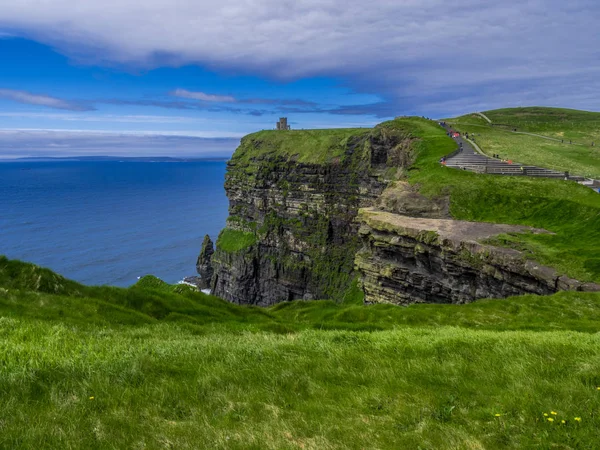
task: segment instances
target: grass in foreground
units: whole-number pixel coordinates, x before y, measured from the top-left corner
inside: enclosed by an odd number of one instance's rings
[[[597,440],[600,405],[600,294],[565,293],[550,297],[528,297],[480,302],[468,305],[416,305],[412,307],[337,305],[330,302],[292,302],[265,309],[239,307],[182,287],[169,286],[149,276],[130,289],[81,286],[34,266],[0,258],[0,448],[302,448],[306,449],[369,448],[593,448]],[[351,331],[361,326],[382,331]]]
[[[435,329],[401,329],[372,333],[340,331],[303,331],[287,335],[243,332],[236,334],[213,331],[200,336],[178,325],[158,325],[119,330],[69,328],[61,325],[2,318],[0,322],[0,351],[3,356],[0,403],[2,420],[0,446],[8,448],[272,448],[432,448],[594,448],[598,435],[600,338],[595,335],[561,332],[532,333],[476,331],[450,327]]]
[[[480,115],[472,114],[447,120],[462,132],[476,133],[476,140],[481,149],[488,155],[498,154],[505,159],[512,159],[523,164],[529,164],[561,171],[568,171],[573,174],[596,178],[600,178],[600,113],[550,108],[517,108],[501,110],[489,111],[485,113],[497,126],[491,127]],[[514,127],[520,132],[528,132],[563,140],[563,143],[534,136],[511,132]],[[595,146],[590,146],[593,141]]]

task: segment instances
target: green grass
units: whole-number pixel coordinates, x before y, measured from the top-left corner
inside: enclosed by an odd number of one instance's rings
[[[592,448],[597,441],[600,394],[596,389],[600,359],[600,337],[566,332],[537,333],[472,331],[451,327],[428,330],[399,329],[372,334],[340,331],[304,331],[291,335],[256,333],[195,335],[175,325],[161,325],[114,331],[68,329],[64,326],[4,319],[0,323],[0,350],[5,357],[0,385],[3,426],[0,445],[9,448],[272,448]],[[543,413],[558,412],[555,423],[546,422]]]
[[[217,247],[221,250],[232,253],[247,249],[256,243],[256,237],[255,233],[236,230],[229,228],[224,228],[220,233],[217,240]]]
[[[600,200],[600,196],[590,189],[572,182],[524,177],[507,177],[477,174],[453,169],[439,165],[439,159],[456,148],[455,142],[446,136],[444,131],[434,123],[422,119],[410,118],[388,122],[385,126],[405,128],[421,140],[416,142],[418,154],[417,160],[408,173],[409,182],[420,185],[420,191],[427,195],[450,195],[450,212],[454,218],[462,220],[526,225],[547,230],[554,234],[521,234],[510,238],[514,243],[527,251],[530,258],[555,268],[559,271],[579,280],[600,282]]]
[[[499,154],[503,159],[511,159],[520,163],[534,165],[594,178],[600,178],[600,113],[551,108],[516,108],[484,112],[494,123],[502,125],[492,127],[480,116],[473,114],[447,120],[462,132],[476,133],[476,142],[487,155]],[[528,132],[563,140],[563,143],[528,135],[510,132],[514,127],[520,132]],[[575,144],[568,144],[571,140]],[[591,142],[596,144],[593,148]]]
[[[291,130],[283,131],[266,130],[251,134],[243,138],[241,143],[232,158],[232,162],[246,162],[252,159],[260,159],[268,155],[275,154],[280,157],[293,160],[300,163],[311,163],[320,164],[332,161],[336,158],[343,158],[347,149],[347,144],[351,139],[368,134],[372,130],[363,128],[354,129]]]
[[[527,296],[505,300],[488,300],[467,305],[415,305],[410,307],[342,305],[331,302],[289,302],[265,309],[240,307],[226,302],[149,278],[128,289],[81,286],[33,266],[0,258],[0,448],[271,448],[341,448],[594,448],[598,436],[600,393],[600,294],[563,293],[549,297]],[[69,287],[68,292],[55,294],[47,279]],[[555,422],[549,423],[544,415],[556,411]],[[31,279],[41,281],[38,289],[29,285]]]
[[[565,330],[596,333],[600,331],[600,295],[574,292],[562,292],[549,297],[531,295],[512,298],[508,301],[496,300],[483,300],[465,305],[414,305],[402,308],[392,305],[374,305],[366,307],[356,298],[342,304],[331,301],[306,301],[286,302],[267,308],[237,306],[212,296],[200,293],[185,285],[170,285],[152,276],[144,277],[129,289],[103,286],[85,286],[63,278],[46,269],[0,256],[0,316],[62,323],[77,326],[97,325],[101,326],[142,325],[176,321],[199,327],[219,325],[237,330],[295,332],[307,329],[327,329],[361,331],[389,330],[399,326],[424,327],[456,326],[478,330],[523,330],[550,331]],[[47,279],[56,280],[71,287],[57,294],[54,289],[45,289]],[[43,282],[38,289],[31,279]]]
[[[553,137],[584,141],[586,138],[590,144],[592,136],[600,137],[600,113],[560,108],[534,107],[526,107],[524,108],[510,108],[487,111],[484,113],[493,123],[506,124],[517,127],[519,131],[533,132]]]

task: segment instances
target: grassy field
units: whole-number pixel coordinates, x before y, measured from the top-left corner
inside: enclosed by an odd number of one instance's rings
[[[501,158],[512,159],[523,164],[530,164],[600,179],[600,113],[550,108],[515,108],[490,111],[484,113],[496,126],[490,126],[480,115],[472,114],[447,120],[462,132],[476,133],[476,142],[487,155],[499,154]],[[525,134],[520,132],[537,134],[565,141],[563,142],[555,141]],[[511,132],[515,127],[519,133]],[[590,146],[593,141],[595,146]]]
[[[525,108],[511,108],[488,111],[484,113],[493,123],[510,125],[516,127],[520,131],[532,132],[555,138],[571,140],[590,145],[592,141],[600,139],[600,113],[568,109],[539,107],[527,107]]]
[[[330,302],[293,302],[266,309],[239,307],[182,287],[169,286],[149,276],[130,289],[82,286],[27,264],[0,259],[0,355],[0,448],[246,448],[265,449],[419,448],[428,449],[486,448],[592,448],[597,441],[600,422],[600,294],[565,293],[545,298],[529,296],[506,300],[489,300],[469,305],[417,305],[409,307],[341,305]]]

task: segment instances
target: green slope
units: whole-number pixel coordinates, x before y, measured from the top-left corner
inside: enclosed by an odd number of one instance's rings
[[[592,448],[597,441],[600,401],[600,294],[565,293],[545,298],[530,296],[505,300],[490,300],[468,305],[417,305],[410,307],[338,305],[331,302],[293,302],[266,309],[243,308],[148,277],[130,289],[86,287],[65,281],[73,289],[57,294],[45,292],[49,281],[64,280],[51,272],[4,258],[0,262],[0,418],[0,448],[271,448]],[[33,274],[41,283],[28,290],[26,278]],[[381,331],[352,331],[361,328]]]
[[[519,131],[525,131],[543,134],[548,136],[582,141],[591,140],[595,137],[600,138],[600,113],[560,108],[536,107],[524,107],[520,108],[510,108],[487,111],[483,113],[494,123],[517,127]]]
[[[499,154],[502,158],[511,159],[523,164],[530,164],[562,171],[568,171],[574,174],[596,178],[600,178],[600,113],[554,108],[530,107],[487,111],[483,113],[492,121],[493,127],[476,113],[447,120],[462,132],[476,133],[476,142],[487,155]],[[524,133],[536,134],[552,139],[545,139],[539,136],[532,136]],[[511,132],[516,128],[518,133]]]

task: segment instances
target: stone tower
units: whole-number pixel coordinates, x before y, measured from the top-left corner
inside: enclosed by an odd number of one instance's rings
[[[290,127],[287,122],[287,118],[282,116],[276,124],[276,129],[279,130],[289,130],[290,128]]]

